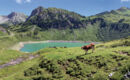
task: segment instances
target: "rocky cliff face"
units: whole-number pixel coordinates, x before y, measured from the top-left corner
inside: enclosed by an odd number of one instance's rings
[[[9,21],[10,22],[15,24],[20,23],[25,21],[27,17],[22,13],[20,13],[12,12],[12,13],[8,15]]]
[[[28,19],[26,20],[25,25],[36,25],[43,29],[55,28],[58,29],[73,28],[78,28],[83,27],[84,24],[82,23],[80,19],[84,17],[76,13],[61,9],[55,8],[46,8],[48,9],[41,7],[37,7],[39,8],[34,9]]]
[[[25,21],[27,17],[22,13],[13,12],[7,16],[0,16],[0,24],[16,24],[21,23]]]

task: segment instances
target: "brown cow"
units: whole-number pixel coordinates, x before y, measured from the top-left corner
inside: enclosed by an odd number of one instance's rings
[[[80,48],[86,51],[86,55],[88,51],[88,50],[92,49],[92,54],[94,51],[95,47],[94,43],[90,43],[92,44],[86,45]]]

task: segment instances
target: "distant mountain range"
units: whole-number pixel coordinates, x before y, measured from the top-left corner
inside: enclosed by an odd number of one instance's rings
[[[0,24],[16,24],[20,23],[25,22],[25,21],[27,17],[27,16],[22,13],[13,12],[8,15],[6,16],[0,16]]]
[[[17,33],[17,32],[24,33],[24,35],[22,34],[19,35],[31,37],[30,36],[35,35],[39,39],[42,37],[46,37],[47,35],[44,34],[44,36],[43,35],[41,32],[48,31],[48,33],[46,32],[50,37],[52,33],[57,35],[53,35],[53,38],[49,38],[49,36],[47,39],[68,39],[70,37],[69,39],[71,40],[93,40],[107,41],[117,39],[123,38],[129,36],[130,36],[130,9],[125,7],[122,7],[116,10],[108,11],[101,13],[97,14],[93,16],[86,17],[81,15],[74,12],[68,11],[63,9],[55,8],[44,8],[40,6],[32,11],[31,15],[27,18],[24,14],[13,13],[7,16],[2,16],[0,22],[0,23],[9,22],[15,24],[23,22],[24,23],[17,25],[8,27],[11,29],[11,30]],[[58,31],[50,31],[50,29],[55,29]],[[33,33],[31,32],[30,31],[30,30],[34,32]],[[31,35],[29,36],[27,35]],[[43,38],[45,39],[47,38]],[[61,31],[62,30],[64,31]],[[71,34],[71,37],[70,36]],[[91,39],[90,38],[91,36]]]
[[[107,21],[110,22],[115,23],[113,22],[118,22],[122,23],[120,22],[124,23],[128,23],[129,25],[130,21],[130,8],[122,7],[116,10],[113,10],[100,13],[93,16],[88,17],[92,19],[95,18],[102,18]]]

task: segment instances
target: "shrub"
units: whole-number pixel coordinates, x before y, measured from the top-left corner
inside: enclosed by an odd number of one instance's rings
[[[24,72],[24,76],[30,76],[42,74],[42,71],[40,71],[38,66],[35,66],[30,68],[25,71]]]
[[[119,72],[115,73],[114,74],[110,79],[113,80],[124,80],[124,76]]]
[[[106,75],[104,73],[100,72],[96,73],[92,78],[89,78],[89,80],[107,80],[108,79]]]

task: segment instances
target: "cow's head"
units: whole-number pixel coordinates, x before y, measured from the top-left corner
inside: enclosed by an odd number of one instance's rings
[[[82,46],[81,49],[84,49],[85,47],[86,46]]]
[[[96,44],[92,43],[89,45],[93,46]]]

